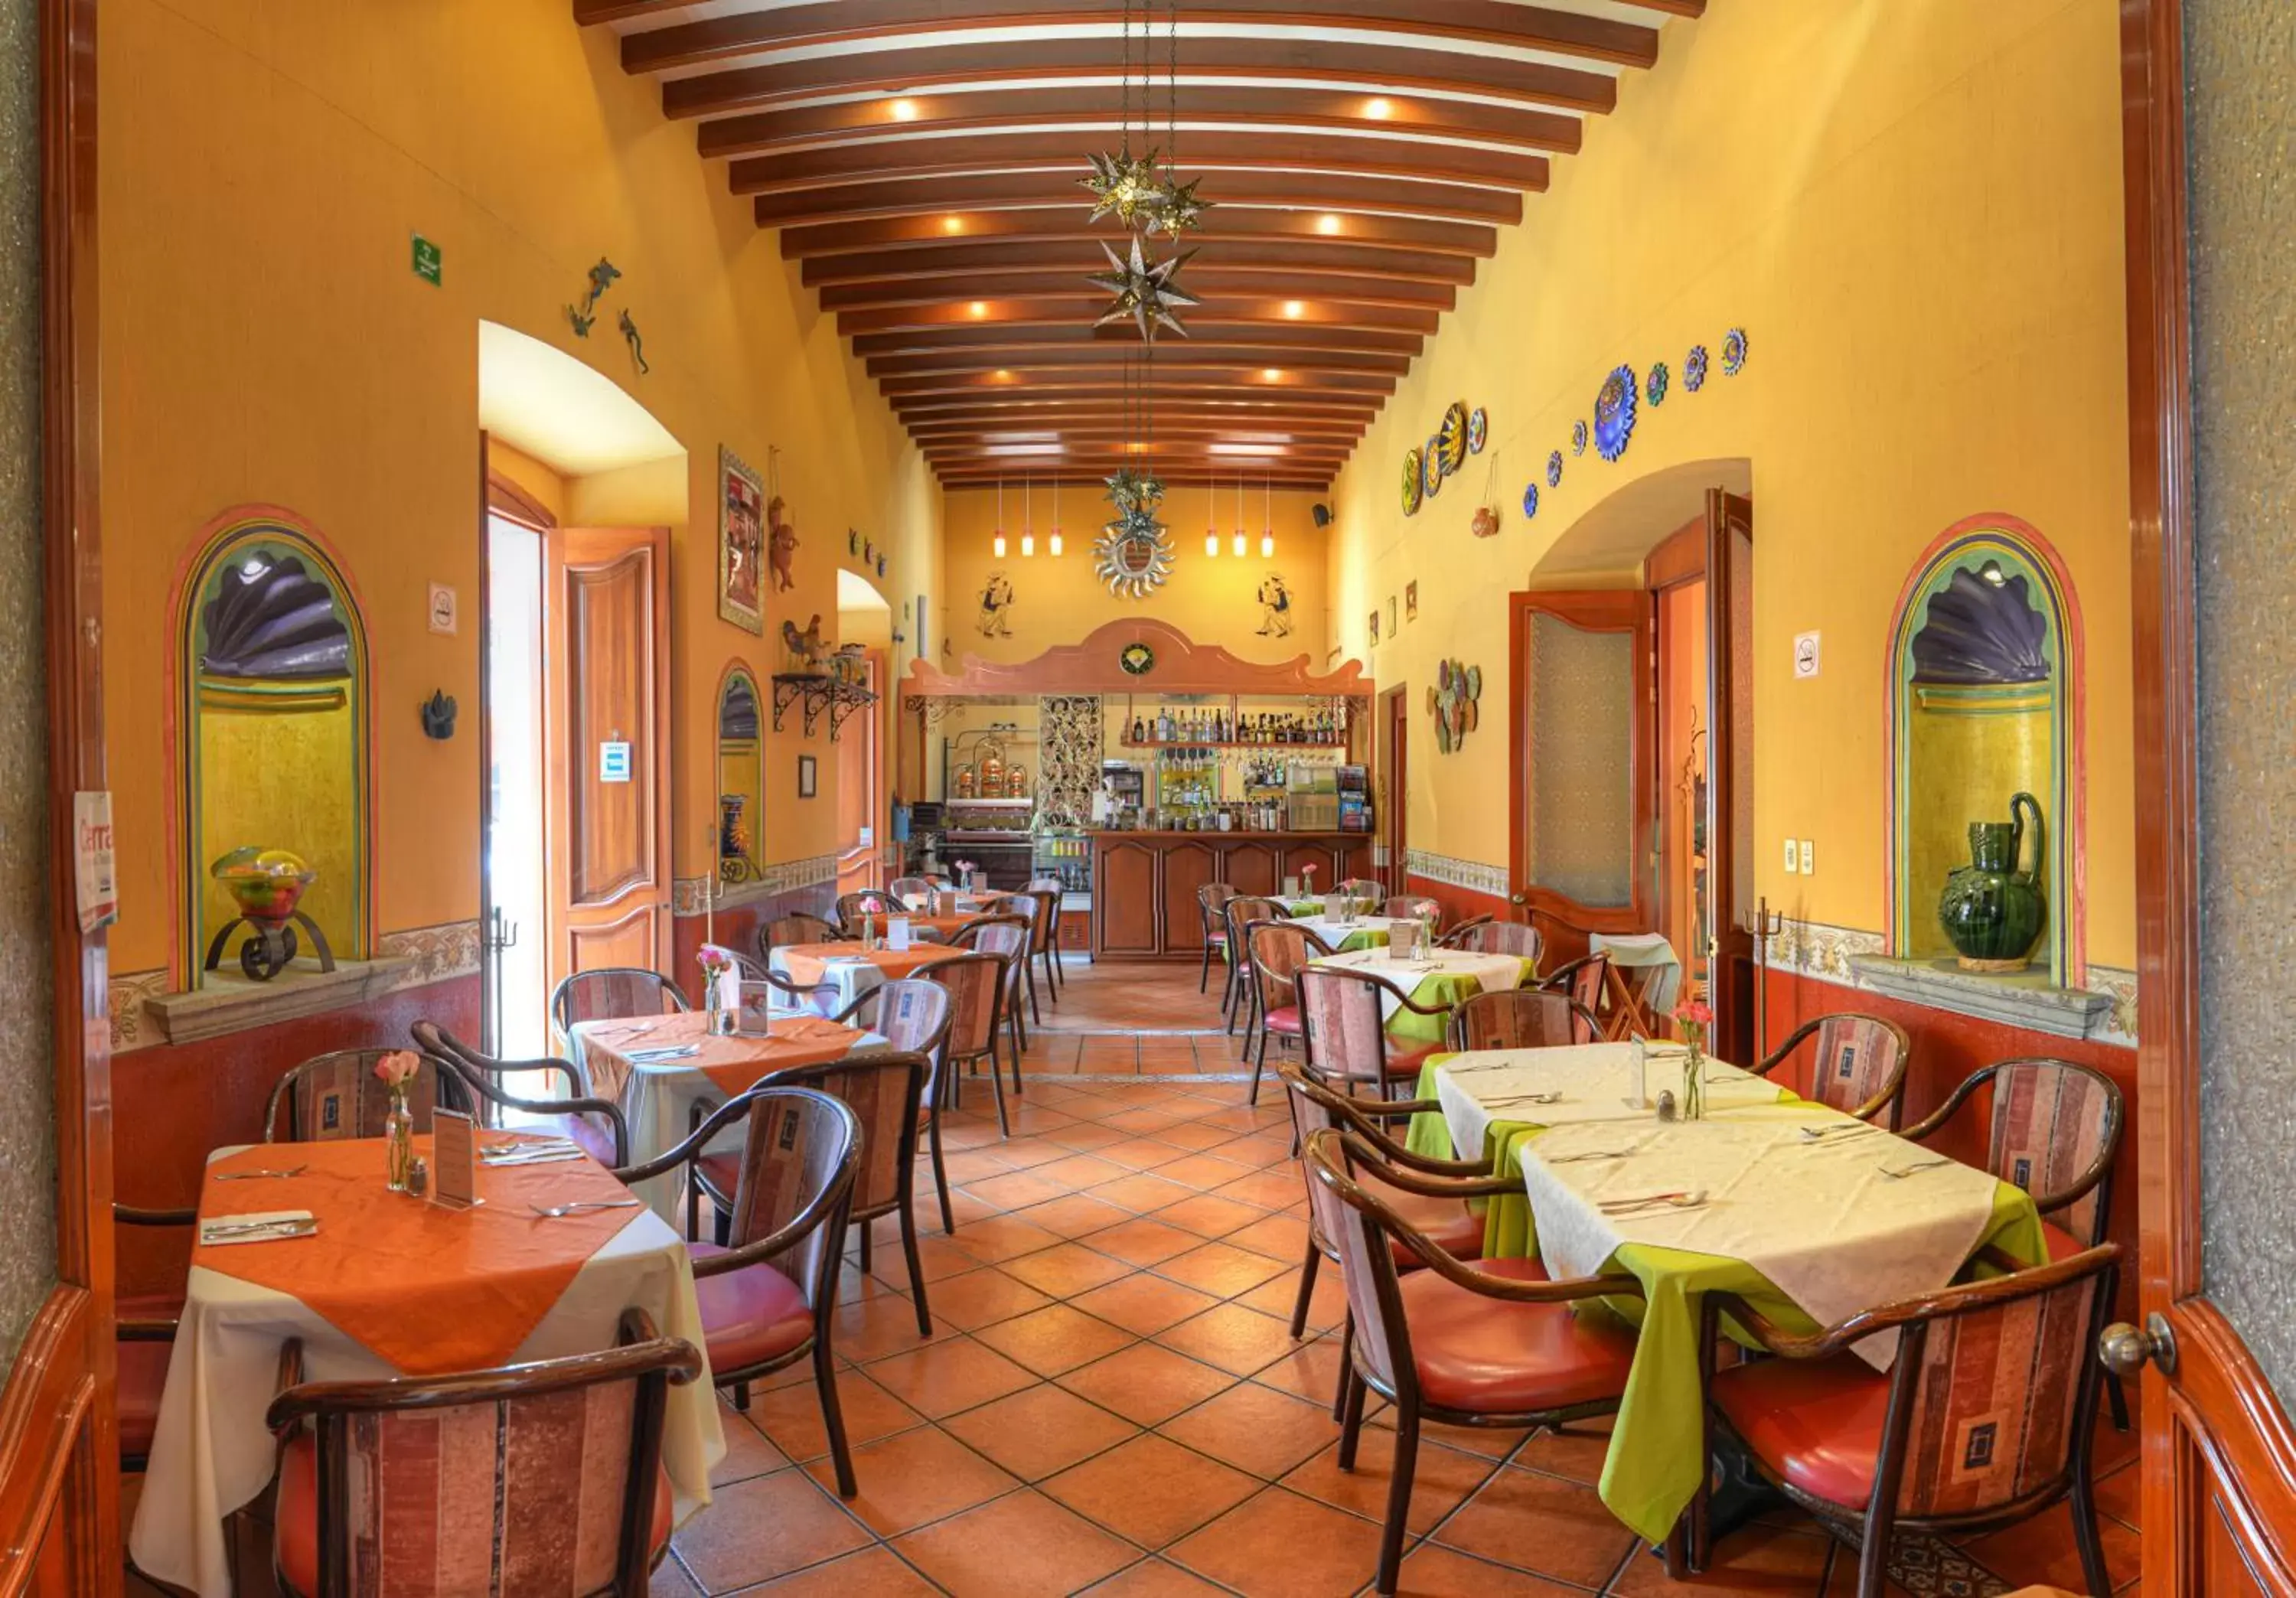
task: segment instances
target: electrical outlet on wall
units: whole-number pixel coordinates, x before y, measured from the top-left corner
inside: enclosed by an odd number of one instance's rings
[[[1804,875],[1814,874],[1815,869],[1814,840],[1800,840],[1798,847],[1800,873]]]
[[[1795,840],[1790,838],[1784,840],[1784,869],[1787,874],[1795,874],[1800,870],[1799,848]]]

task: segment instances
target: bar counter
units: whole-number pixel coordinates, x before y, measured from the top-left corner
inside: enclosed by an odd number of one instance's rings
[[[1243,894],[1275,894],[1288,876],[1304,878],[1310,865],[1318,892],[1349,877],[1370,875],[1371,837],[1361,832],[1106,832],[1093,833],[1093,948],[1095,958],[1199,960],[1206,942],[1196,889],[1211,882],[1226,882]]]

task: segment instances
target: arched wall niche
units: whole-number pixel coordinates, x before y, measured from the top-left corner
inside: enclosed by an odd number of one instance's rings
[[[1951,959],[1955,954],[1938,919],[1938,900],[1950,870],[1970,863],[1969,824],[2011,819],[2011,796],[2025,791],[2038,799],[2047,836],[2023,839],[2020,868],[2038,870],[2047,906],[2044,928],[2031,961],[2058,987],[2086,983],[2084,878],[2084,666],[2080,611],[2068,572],[2056,551],[2037,529],[2013,516],[1988,512],[1956,522],[1929,546],[1903,588],[1893,621],[1889,669],[1890,897],[1891,953],[1905,960]]]
[[[715,705],[716,771],[718,809],[717,871],[720,887],[731,888],[758,880],[760,874],[762,830],[765,823],[761,697],[757,674],[739,658],[729,662],[720,677]]]
[[[369,646],[361,608],[345,567],[316,528],[291,511],[266,504],[234,507],[209,523],[178,583],[171,611],[171,698],[176,723],[176,884],[180,930],[177,955],[186,989],[205,986],[202,961],[210,940],[239,911],[209,869],[217,858],[236,848],[283,849],[300,856],[316,874],[299,906],[320,926],[338,959],[366,959],[372,947],[372,811]]]

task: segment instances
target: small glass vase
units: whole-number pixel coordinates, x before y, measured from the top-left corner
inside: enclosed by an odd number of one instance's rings
[[[1706,1102],[1702,1037],[1693,1029],[1688,1036],[1684,1060],[1683,1083],[1679,1109],[1679,1119],[1685,1120],[1701,1120],[1705,1118]]]
[[[384,1127],[387,1153],[389,1191],[402,1192],[410,1192],[414,1158],[414,1123],[404,1092],[393,1092]]]

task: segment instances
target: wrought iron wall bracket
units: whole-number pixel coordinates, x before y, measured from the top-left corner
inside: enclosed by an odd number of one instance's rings
[[[839,742],[842,725],[857,711],[878,702],[877,692],[857,684],[835,681],[832,687],[830,698],[830,742]]]
[[[777,733],[783,730],[785,712],[791,704],[803,701],[802,729],[806,737],[813,735],[823,709],[830,704],[835,687],[832,679],[823,674],[783,673],[773,676],[772,728]]]

